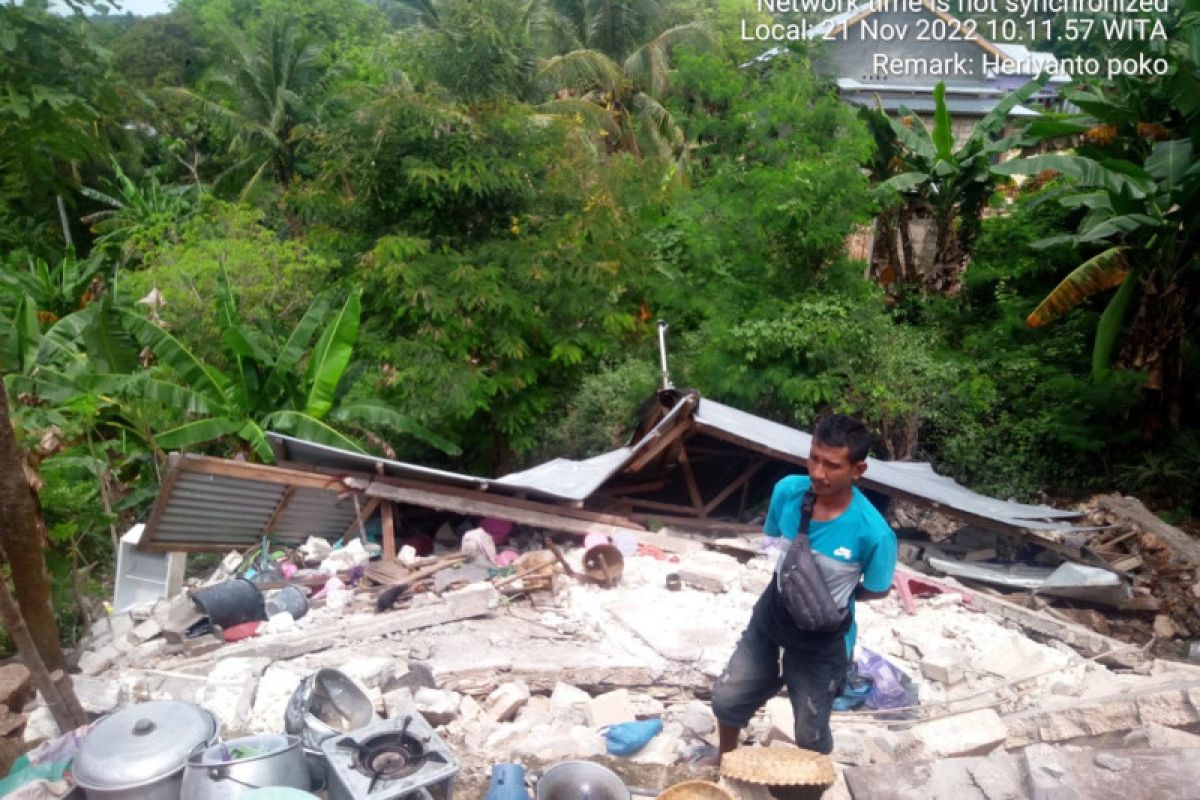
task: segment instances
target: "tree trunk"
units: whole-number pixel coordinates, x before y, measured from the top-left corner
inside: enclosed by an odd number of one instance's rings
[[[65,732],[73,730],[87,723],[88,719],[75,694],[69,677],[60,669],[51,673],[40,656],[31,634],[9,589],[7,579],[0,575],[0,619],[11,636],[25,665],[29,670],[35,684],[45,700],[60,731]]]
[[[3,388],[3,374],[0,372],[0,552],[11,566],[16,601],[38,654],[49,671],[65,671],[66,664],[61,647],[58,628],[51,604],[51,589],[44,556],[46,541],[30,488],[26,480],[21,456],[10,419],[7,395]]]
[[[1192,296],[1195,292],[1189,275],[1166,277],[1161,269],[1151,269],[1142,287],[1142,295],[1116,365],[1120,367],[1143,372],[1147,376],[1143,388],[1151,407],[1143,419],[1142,432],[1147,439],[1156,439],[1167,430],[1178,431],[1181,423],[1184,357],[1183,344],[1189,330],[1189,314],[1193,314]]]

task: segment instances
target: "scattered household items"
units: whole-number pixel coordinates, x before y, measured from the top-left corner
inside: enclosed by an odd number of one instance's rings
[[[265,600],[265,611],[268,619],[282,613],[286,613],[297,620],[305,616],[308,611],[308,597],[302,589],[293,585],[288,585],[279,590]]]
[[[624,557],[618,548],[610,544],[599,544],[587,549],[584,556],[583,563],[584,572],[592,581],[611,588],[619,581],[624,570]]]
[[[881,655],[860,644],[856,646],[853,661],[854,672],[860,679],[869,683],[870,689],[865,698],[865,704],[870,708],[881,710],[908,708],[917,704],[917,690],[911,678]]]
[[[625,756],[634,754],[641,750],[651,739],[663,730],[662,720],[658,718],[627,722],[610,725],[605,732],[607,752],[611,755]]]
[[[414,800],[428,796],[429,789],[436,788],[441,796],[449,798],[452,793],[454,778],[462,765],[458,758],[420,714],[414,711],[391,719],[324,740],[319,746],[327,761],[327,788],[330,800],[394,800],[411,796]]]
[[[606,767],[590,761],[577,760],[557,763],[546,769],[537,781],[535,789],[535,800],[627,800],[631,800],[631,793],[620,777]]]
[[[193,590],[190,594],[193,602],[209,619],[213,627],[228,628],[243,623],[267,618],[262,591],[252,582],[244,578],[237,578],[215,585]]]
[[[352,679],[337,669],[323,668],[305,677],[294,692],[285,711],[285,732],[300,736],[305,749],[319,752],[322,742],[331,737],[370,726],[379,721],[370,699]]]
[[[209,711],[195,704],[176,700],[157,700],[130,706],[94,724],[80,745],[72,767],[75,782],[83,789],[88,800],[180,800],[185,767],[192,753],[216,743],[220,724]]]
[[[121,537],[117,554],[113,605],[116,614],[138,605],[177,595],[182,589],[187,555],[182,552],[149,552],[138,549],[145,526],[139,523],[133,526]]]
[[[299,737],[292,735],[264,734],[240,738],[212,745],[190,756],[184,769],[180,800],[220,800],[244,796],[251,790],[272,787],[288,787],[301,790],[310,789],[310,779]]]
[[[696,780],[686,781],[669,787],[658,795],[658,800],[734,800],[733,795],[717,784],[707,781]]]
[[[515,763],[503,763],[493,765],[488,793],[484,796],[484,800],[531,800],[525,785],[525,774],[523,765]]]
[[[791,747],[741,747],[723,755],[719,772],[723,776],[750,783],[771,786],[829,786],[836,782],[837,776],[832,760],[827,756],[812,751]]]

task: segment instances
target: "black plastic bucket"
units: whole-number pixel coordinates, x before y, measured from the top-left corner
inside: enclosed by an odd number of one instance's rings
[[[295,619],[300,619],[308,612],[308,601],[304,591],[293,585],[284,587],[266,600],[265,606],[268,616],[283,612],[289,613]]]
[[[193,590],[190,594],[193,602],[200,611],[208,616],[212,625],[226,628],[246,622],[266,619],[263,595],[257,586],[245,578],[236,578],[216,585]]]

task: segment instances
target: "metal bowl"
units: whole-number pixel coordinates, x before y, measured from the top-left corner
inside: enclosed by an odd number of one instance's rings
[[[536,783],[536,800],[631,800],[631,793],[622,780],[612,771],[598,764],[587,761],[566,761],[554,765],[545,771]]]

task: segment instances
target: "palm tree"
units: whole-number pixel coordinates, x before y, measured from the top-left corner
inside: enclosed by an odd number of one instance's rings
[[[252,43],[237,33],[228,34],[231,57],[204,80],[204,96],[183,88],[170,90],[195,102],[225,125],[232,134],[230,150],[237,160],[229,172],[254,171],[240,193],[243,197],[249,194],[268,170],[280,185],[286,185],[294,170],[294,131],[303,118],[306,95],[322,87],[333,74],[320,63],[321,47],[308,42],[291,18],[274,17],[268,20],[258,40]]]
[[[620,60],[613,52],[583,47],[551,57],[542,64],[537,77],[542,84],[559,89],[559,98],[542,105],[547,111],[573,115],[601,125],[610,150],[623,150],[640,157],[643,149],[639,141],[639,133],[661,156],[682,155],[686,142],[683,132],[660,101],[668,93],[672,47],[686,43],[703,46],[712,41],[707,28],[697,21],[666,28],[634,48]],[[629,27],[613,24],[604,37],[594,34],[594,38],[609,47],[618,47],[627,37],[619,34]],[[586,44],[589,26],[579,31],[578,44]]]

